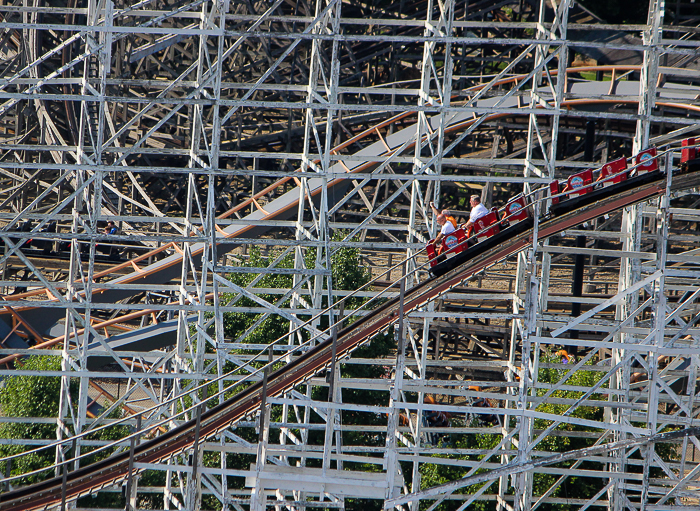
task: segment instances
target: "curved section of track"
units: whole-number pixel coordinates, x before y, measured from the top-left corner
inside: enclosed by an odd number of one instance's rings
[[[270,375],[266,387],[260,382],[252,385],[235,396],[203,413],[198,431],[194,420],[140,445],[134,451],[134,461],[138,463],[155,463],[190,448],[198,435],[200,440],[211,437],[258,409],[263,398],[263,391],[269,397],[281,395],[328,366],[332,356],[332,341],[327,340]],[[649,174],[571,201],[572,210],[555,218],[545,219],[539,224],[536,235],[539,240],[624,207],[664,194],[666,183],[665,174],[658,173]],[[480,271],[532,245],[535,234],[534,227],[529,229],[495,246],[478,245],[471,252],[470,259],[440,276],[422,283],[406,291],[403,303],[404,311],[409,312],[456,286]],[[129,452],[124,452],[67,474],[65,493],[67,500],[72,500],[96,490],[122,481],[129,474]],[[337,355],[341,358],[398,320],[400,301],[395,297],[340,332],[337,341]],[[42,509],[59,504],[62,499],[62,477],[49,480],[0,495],[0,511],[28,511]],[[700,185],[700,173],[674,175],[673,189],[686,189]]]
[[[378,161],[412,149],[415,144],[416,125],[412,124],[385,137],[353,154],[356,158],[366,156],[366,160],[336,163],[329,171],[335,173],[353,173],[370,171],[380,165]],[[218,238],[255,238],[271,228],[260,225],[261,221],[288,219],[295,214],[299,201],[300,190],[296,188],[282,195],[242,219],[249,223],[243,226],[233,225],[218,230]],[[160,284],[179,277],[183,254],[175,253],[155,263],[109,281],[112,286],[123,284]],[[57,321],[65,316],[65,309],[58,307],[34,307],[25,305],[16,307],[14,311],[41,333],[46,333]],[[639,96],[639,82],[623,81],[616,84],[616,93],[621,99],[601,100],[573,99],[562,102],[562,106],[574,108],[591,106],[598,107],[616,104],[631,104],[637,101],[622,98]],[[675,101],[690,101],[698,91],[694,88],[686,88],[667,82],[659,90],[658,106],[676,107],[700,113],[700,107]],[[471,112],[459,112],[449,116],[443,132],[452,133],[470,128],[473,124],[514,115],[512,112],[491,114],[476,120]],[[610,92],[611,82],[576,82],[569,85],[569,94],[575,97],[601,97]],[[127,289],[106,289],[95,286],[92,298],[93,303],[114,303],[137,293],[137,286]],[[353,144],[409,116],[413,112],[404,112],[372,127],[333,149],[332,153],[337,154]],[[528,104],[519,104],[516,96],[508,98],[498,97],[479,99],[472,105],[480,108],[495,107],[509,110],[527,108]],[[327,183],[330,205],[342,198],[350,182],[347,178],[337,178]],[[285,177],[218,218],[223,219],[254,203],[256,199],[295,178]],[[324,182],[320,179],[309,179],[307,196],[312,200],[319,200]],[[637,70],[639,66],[608,66],[589,68],[573,68],[566,71],[573,73],[592,70],[611,71]],[[167,246],[118,265],[113,270],[122,270],[156,255],[164,250]],[[3,298],[7,301],[14,301],[45,294],[46,290],[37,290]],[[194,263],[199,264],[204,248],[204,243],[195,243],[190,250]],[[502,79],[494,83],[493,87],[519,83],[523,80],[523,76]],[[11,323],[11,312],[0,310],[0,320]],[[477,94],[484,86],[480,85],[464,90],[465,93]],[[439,115],[430,120],[432,131],[438,130]],[[96,279],[110,277],[110,270],[94,275]],[[660,73],[672,71],[661,67]]]

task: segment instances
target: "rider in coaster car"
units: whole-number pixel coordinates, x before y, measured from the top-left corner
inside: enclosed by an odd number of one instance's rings
[[[474,414],[474,418],[479,422],[485,425],[493,425],[498,424],[498,416],[492,413],[490,414]],[[494,408],[490,400],[484,397],[481,397],[474,400],[471,405],[474,407],[487,409]],[[469,386],[468,389],[470,390],[477,391],[477,392],[481,390],[479,386]]]
[[[428,427],[450,427],[450,422],[451,414],[444,412],[425,409],[423,412],[423,418],[424,424]],[[429,441],[434,445],[438,445],[443,437],[443,434],[438,433],[428,434]],[[431,396],[424,396],[424,403],[432,405],[437,404],[435,399]]]
[[[458,228],[457,221],[454,217],[450,215],[450,211],[447,209],[442,210],[442,212],[439,212],[432,201],[429,204],[429,205],[434,213],[434,214],[438,216],[441,214],[445,216],[447,220],[448,221],[452,223],[455,229],[457,229]]]
[[[566,351],[566,350],[562,349],[556,352],[555,351],[555,356],[561,357],[561,362],[562,364],[566,364],[574,362],[576,362],[576,357],[570,354]]]
[[[443,237],[450,234],[455,231],[454,225],[446,219],[445,215],[441,214],[437,218],[437,222],[441,227],[440,233],[438,235],[433,241],[432,243],[436,246],[436,250],[439,256],[442,250],[442,244],[441,244]]]
[[[109,221],[107,225],[104,230],[104,233],[110,235],[114,235],[118,233],[118,229],[114,222],[115,221]]]
[[[467,237],[470,237],[472,233],[474,223],[480,218],[488,214],[489,212],[488,210],[481,202],[479,195],[472,195],[470,199],[470,204],[472,208],[470,214],[470,219],[461,227],[467,230]]]

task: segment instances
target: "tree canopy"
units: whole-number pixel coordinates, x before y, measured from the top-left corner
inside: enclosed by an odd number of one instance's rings
[[[0,407],[4,416],[9,417],[34,418],[50,418],[54,419],[58,416],[60,391],[60,377],[19,375],[6,378],[0,390]],[[0,438],[9,439],[56,440],[56,422],[51,422],[0,423]],[[11,475],[18,475],[53,465],[55,456],[55,450],[45,450],[34,454],[21,457],[13,461]],[[60,371],[60,357],[52,356],[33,356],[22,361],[18,369],[29,371]],[[35,445],[26,446],[1,444],[0,449],[0,456],[5,457],[35,448]],[[21,481],[22,485],[38,481],[41,477],[33,476]]]

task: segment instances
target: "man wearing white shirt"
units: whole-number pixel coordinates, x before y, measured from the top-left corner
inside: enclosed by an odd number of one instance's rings
[[[433,242],[437,247],[438,255],[441,251],[441,244],[443,237],[450,234],[456,230],[452,222],[448,221],[444,214],[437,215],[437,222],[441,227],[440,232]]]
[[[470,213],[470,217],[467,223],[462,226],[462,227],[467,229],[468,233],[467,235],[469,236],[475,222],[480,218],[488,214],[489,212],[487,208],[482,204],[478,195],[472,195],[470,199],[470,204],[472,208]]]

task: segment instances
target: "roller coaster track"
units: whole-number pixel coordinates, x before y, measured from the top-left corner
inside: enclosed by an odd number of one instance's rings
[[[217,228],[219,238],[250,238],[258,236],[270,228],[260,225],[261,221],[288,219],[295,213],[299,198],[299,189],[294,189],[271,201],[263,208],[258,205],[257,200],[296,178],[285,177],[218,217],[223,220],[251,205],[258,209],[243,218],[248,225],[230,225],[223,229]],[[338,162],[329,171],[335,173],[346,173],[370,172],[380,165],[379,160],[390,161],[392,157],[409,150],[415,146],[416,125],[410,125],[356,152],[355,156],[367,156],[367,161]],[[183,254],[175,253],[157,262],[110,281],[111,286],[122,284],[160,284],[179,277]],[[11,310],[0,311],[0,319],[11,325],[13,316],[20,317],[42,334],[65,315],[65,309],[58,307],[25,306],[19,305]],[[609,82],[577,82],[569,86],[573,95],[595,97],[609,92],[614,85],[617,94],[631,96],[638,94],[638,82],[623,81],[616,84]],[[694,88],[685,90],[667,82],[668,90],[661,88],[656,105],[686,110],[700,113],[700,107],[690,104],[678,103],[673,100],[685,101],[698,92]],[[515,115],[511,112],[490,114],[476,120],[471,112],[452,114],[443,130],[446,134],[468,129],[477,123]],[[404,112],[373,126],[333,149],[332,153],[337,154],[354,144],[377,134],[381,130],[410,116],[413,112]],[[92,299],[93,303],[112,303],[138,293],[136,285],[130,290],[101,288],[95,284]],[[131,267],[176,246],[171,243],[94,275],[95,279],[107,278],[115,271]],[[616,99],[575,99],[563,101],[561,107],[574,108],[594,106],[605,107],[617,104],[636,104],[636,100]],[[527,108],[527,104],[519,104],[516,98],[484,98],[474,102],[480,107],[495,106],[510,109],[514,107]],[[336,178],[327,183],[330,204],[338,201],[351,182],[346,178]],[[586,68],[570,68],[566,73],[579,73],[585,71],[618,72],[640,70],[639,66],[598,66]],[[6,301],[14,301],[45,296],[50,300],[56,300],[44,288],[1,298]],[[323,184],[321,179],[309,179],[307,197],[312,200],[320,198]],[[194,262],[198,264],[204,249],[204,243],[196,243],[190,248]],[[499,79],[491,87],[522,83],[524,76]],[[464,90],[468,94],[477,95],[486,86],[480,85]],[[671,68],[660,68],[660,73],[674,74]],[[431,129],[435,132],[437,119],[433,117]],[[222,247],[220,253],[233,247],[229,244]],[[62,337],[51,340],[54,345],[62,341]],[[41,347],[52,345],[42,342]]]
[[[67,473],[65,479],[58,477],[0,495],[0,511],[30,511],[48,508],[60,504],[63,498],[70,501],[104,487],[122,482],[129,475],[131,463],[155,463],[187,450],[196,442],[210,438],[245,417],[256,412],[264,399],[281,395],[327,367],[332,359],[333,341],[329,339],[320,343],[290,363],[270,374],[266,382],[257,382],[222,403],[203,412],[199,420],[192,420],[136,447],[132,461],[127,451]],[[479,272],[531,246],[536,235],[538,240],[543,240],[562,231],[625,207],[651,199],[666,192],[666,177],[658,171],[571,200],[571,210],[553,218],[544,218],[536,225],[494,246],[482,242],[471,250],[472,258],[440,276],[419,284],[405,292],[402,304],[400,297],[389,300],[338,333],[336,351],[338,358],[347,355],[398,320],[400,307],[407,313],[455,287]],[[675,191],[694,187],[700,185],[700,172],[674,175],[671,188]]]

